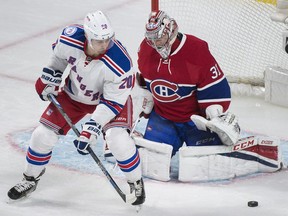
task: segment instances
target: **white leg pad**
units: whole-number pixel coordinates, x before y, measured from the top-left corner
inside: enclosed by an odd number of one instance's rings
[[[230,179],[238,176],[242,176],[262,172],[275,172],[281,168],[281,153],[278,147],[279,140],[265,137],[250,137],[239,140],[234,146],[208,146],[186,147],[181,147],[179,151],[179,180],[185,182],[191,182],[212,181]]]
[[[140,154],[142,169],[143,176],[153,179],[161,181],[169,181],[170,179],[170,167],[172,151],[173,147],[170,145],[164,143],[160,143],[147,140],[140,137],[133,137],[136,143],[136,145],[140,147],[138,150]]]
[[[270,172],[274,172],[282,168],[283,163],[282,154],[281,150],[279,146],[280,140],[278,139],[273,139],[265,137],[259,137],[258,140],[258,147],[259,145],[258,154],[259,160],[265,161],[274,166],[267,166],[261,163],[258,164],[259,172],[264,172],[262,173]]]
[[[205,146],[201,147],[182,147],[179,150],[179,181],[186,182],[195,182],[208,181],[229,179],[235,176],[231,172],[231,162],[230,158],[228,158],[221,156],[217,154],[202,155],[204,154],[195,155],[194,150],[196,148],[196,151],[201,151],[205,152],[206,150],[213,151],[214,148],[216,152],[219,151],[219,147],[209,146]]]

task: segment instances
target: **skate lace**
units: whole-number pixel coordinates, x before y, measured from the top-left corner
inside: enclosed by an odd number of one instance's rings
[[[19,183],[15,186],[15,188],[18,192],[22,192],[27,190],[31,188],[35,185],[35,182],[31,181],[26,181],[24,180],[23,182]]]
[[[141,182],[139,184],[135,184],[134,188],[135,186],[135,193],[136,197],[138,197],[142,195],[142,192],[143,186]]]

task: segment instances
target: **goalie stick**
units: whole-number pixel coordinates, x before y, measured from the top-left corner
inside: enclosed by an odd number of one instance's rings
[[[89,147],[88,145],[87,150],[97,164],[100,168],[111,184],[125,203],[129,203],[130,204],[136,201],[136,197],[132,194],[126,194],[122,191],[114,180],[104,166],[100,160],[94,152],[90,146]],[[73,131],[77,136],[78,138],[80,135],[80,133],[69,117],[64,110],[61,105],[57,100],[53,94],[48,94],[47,96],[49,100],[50,101],[51,101],[60,113],[64,118]]]

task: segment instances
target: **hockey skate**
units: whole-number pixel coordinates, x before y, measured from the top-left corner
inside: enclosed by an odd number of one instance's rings
[[[37,178],[31,177],[33,176],[28,176],[24,174],[23,173],[24,177],[21,182],[17,184],[8,191],[8,197],[13,200],[17,200],[29,195],[30,194],[34,191],[35,191],[39,180],[40,180],[40,177],[45,173],[45,169],[44,168]]]
[[[136,201],[131,204],[134,205],[140,205],[144,203],[145,201],[146,196],[145,194],[144,183],[142,177],[141,179],[133,183],[128,182],[128,183],[130,187],[130,193],[131,193],[135,192],[136,200]]]

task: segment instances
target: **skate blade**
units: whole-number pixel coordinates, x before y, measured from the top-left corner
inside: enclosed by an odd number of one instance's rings
[[[140,212],[142,208],[142,204],[138,205],[137,206],[136,204],[135,209],[138,214]]]
[[[9,205],[12,204],[17,203],[26,198],[25,196],[23,197],[22,197],[18,199],[12,199],[8,197],[7,197],[5,201],[7,205],[8,203]]]
[[[7,204],[11,204],[15,202],[16,201],[18,200],[14,200],[8,197],[6,198],[5,199],[5,203]]]
[[[126,198],[125,202],[129,204],[131,204],[136,201],[137,198],[136,198],[135,194],[126,194],[125,200]]]
[[[17,203],[30,197],[30,196],[32,192],[30,193],[29,193],[22,197],[18,199],[11,199],[8,195],[5,201],[8,205],[9,204]]]

